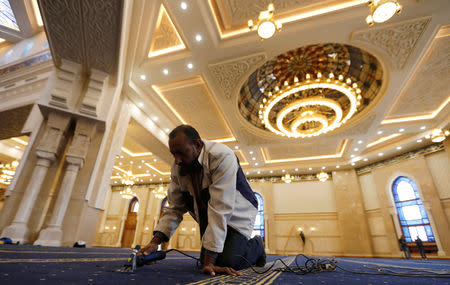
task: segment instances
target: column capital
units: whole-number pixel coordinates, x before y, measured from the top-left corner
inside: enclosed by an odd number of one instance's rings
[[[66,158],[67,164],[68,162],[67,170],[70,171],[77,171],[84,166],[84,158],[74,156],[70,155],[67,155]]]
[[[55,153],[42,150],[37,150],[36,153],[39,160],[38,160],[37,164],[41,165],[46,166],[44,161],[48,161],[48,165],[47,167],[53,162],[56,160],[56,155]]]

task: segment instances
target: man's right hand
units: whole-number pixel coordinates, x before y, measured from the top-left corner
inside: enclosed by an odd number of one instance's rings
[[[158,247],[159,244],[155,242],[153,240],[144,247],[139,250],[138,254],[141,254],[148,255],[156,251],[157,251]]]

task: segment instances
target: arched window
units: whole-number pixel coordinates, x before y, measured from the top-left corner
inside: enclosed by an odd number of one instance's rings
[[[423,241],[435,242],[435,240],[428,217],[419,194],[417,187],[413,180],[404,176],[399,176],[394,182],[392,188],[393,195],[403,233],[407,242],[411,242],[415,240],[417,236]]]
[[[130,201],[129,208],[128,212],[133,212],[137,213],[139,209],[139,202],[137,197],[135,197]]]
[[[255,194],[255,195],[258,201],[258,210],[252,234],[252,237],[256,235],[260,235],[263,239],[265,235],[265,231],[264,224],[265,226],[264,219],[264,207],[263,200],[260,194],[256,193]]]

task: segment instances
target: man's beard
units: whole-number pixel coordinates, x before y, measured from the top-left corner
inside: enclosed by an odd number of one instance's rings
[[[179,165],[179,172],[181,176],[185,176],[191,173],[197,172],[198,171],[202,169],[202,165],[199,163],[197,159],[195,159],[192,163],[188,164],[183,164]]]

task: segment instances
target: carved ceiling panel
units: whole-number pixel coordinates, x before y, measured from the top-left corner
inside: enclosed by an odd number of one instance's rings
[[[446,36],[435,39],[419,66],[402,91],[400,96],[393,107],[390,111],[388,117],[390,118],[428,114],[439,108],[447,99],[450,94],[450,87],[449,83],[450,73],[450,36]]]
[[[0,140],[7,139],[7,138],[16,137],[20,136],[23,127],[32,109],[32,105],[29,105],[21,107],[5,111],[0,113]]]
[[[121,30],[122,12],[123,0],[41,0],[39,2],[42,15],[46,29],[46,33],[55,63],[59,64],[60,59],[65,59],[82,64],[85,70],[89,70],[92,68],[103,71],[110,74],[115,74],[117,67]]]
[[[155,87],[159,90],[161,96],[170,104],[172,111],[178,113],[181,119],[188,124],[195,126],[203,138],[210,139],[221,139],[233,137],[232,133],[226,122],[222,113],[216,104],[207,85],[200,76],[190,78],[175,82],[161,84]],[[195,96],[189,96],[189,94],[195,94]]]

